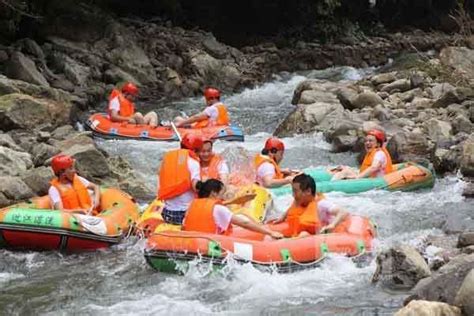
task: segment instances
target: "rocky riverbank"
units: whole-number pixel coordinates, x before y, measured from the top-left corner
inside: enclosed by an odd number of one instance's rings
[[[449,47],[442,50],[437,58],[423,58],[407,69],[376,74],[355,82],[346,83],[342,82],[334,83],[316,80],[308,80],[301,83],[295,91],[292,103],[296,105],[295,110],[280,125],[274,133],[279,136],[286,136],[297,133],[323,132],[327,140],[332,143],[334,152],[348,151],[361,152],[364,131],[378,125],[389,135],[387,147],[396,162],[413,161],[427,165],[432,163],[436,172],[442,174],[459,170],[469,183],[474,175],[474,91],[471,87],[474,80],[474,51],[464,47]],[[469,184],[465,195],[471,195],[472,188]]]
[[[396,162],[414,161],[427,165],[431,163],[438,174],[453,173],[459,170],[467,185],[464,195],[472,198],[474,162],[474,91],[472,87],[474,80],[474,51],[464,47],[446,47],[436,56],[428,58],[424,56],[408,68],[374,74],[356,82],[331,82],[316,80],[308,80],[301,83],[295,91],[292,103],[297,107],[280,125],[275,133],[281,137],[298,133],[323,132],[326,139],[332,143],[334,152],[353,151],[362,154],[364,131],[376,127],[385,130],[388,136],[387,148]],[[379,286],[408,293],[405,307],[395,315],[474,315],[474,215],[472,206],[464,210],[458,208],[440,221],[439,228],[446,234],[441,236],[430,236],[419,246],[397,245],[380,253],[377,258],[377,269],[372,280]]]

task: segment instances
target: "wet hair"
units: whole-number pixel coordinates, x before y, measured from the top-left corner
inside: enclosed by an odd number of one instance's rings
[[[215,179],[209,179],[203,182],[201,181],[197,181],[196,188],[198,192],[198,197],[201,198],[207,198],[210,196],[212,192],[218,193],[224,188],[224,184],[219,180]]]
[[[293,179],[293,183],[298,183],[302,191],[307,191],[309,188],[311,191],[311,193],[314,197],[316,194],[316,184],[314,179],[309,175],[303,173],[303,174],[298,175]]]

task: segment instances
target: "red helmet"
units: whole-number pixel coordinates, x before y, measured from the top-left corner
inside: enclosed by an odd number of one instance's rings
[[[134,84],[130,82],[127,82],[122,88],[122,92],[128,93],[133,95],[137,95],[138,93],[138,87]]]
[[[182,139],[181,143],[182,147],[183,147],[190,150],[200,150],[202,147],[204,142],[202,137],[191,133],[187,133]]]
[[[367,135],[371,135],[375,137],[378,141],[383,143],[386,140],[384,132],[380,130],[374,129],[367,131]]]
[[[51,166],[55,174],[63,170],[65,170],[73,166],[74,162],[73,158],[67,155],[61,154],[57,154],[59,155],[54,156],[51,163]]]
[[[214,88],[207,88],[204,92],[204,96],[206,100],[213,99],[220,99],[220,91]]]
[[[275,149],[283,151],[285,150],[285,146],[283,142],[279,139],[275,137],[271,137],[266,140],[264,149],[268,150]]]

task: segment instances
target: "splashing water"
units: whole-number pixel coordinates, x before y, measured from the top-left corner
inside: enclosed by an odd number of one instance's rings
[[[266,315],[283,314],[336,315],[392,315],[401,305],[405,294],[388,292],[369,283],[376,266],[374,262],[360,269],[348,258],[333,255],[318,268],[290,274],[263,272],[249,264],[239,264],[232,261],[219,273],[210,273],[210,268],[196,262],[184,276],[167,275],[155,272],[147,266],[143,257],[144,241],[134,238],[123,244],[104,251],[73,255],[65,255],[49,252],[41,253],[0,251],[0,282],[2,289],[0,296],[0,314],[37,314],[50,315],[67,314],[122,315],[141,314],[145,315],[194,314]],[[371,217],[379,226],[378,247],[385,248],[398,243],[419,243],[429,234],[436,233],[444,218],[467,203],[461,196],[463,183],[454,176],[438,180],[433,190],[412,192],[371,191],[355,195],[332,192],[326,196],[352,213]],[[265,140],[279,123],[294,107],[291,103],[292,94],[297,84],[307,78],[335,80],[357,80],[366,72],[344,67],[298,74],[277,76],[276,81],[226,97],[224,101],[229,104],[232,118],[244,126],[247,134],[245,143],[216,142],[214,147],[217,152],[223,152],[233,169],[246,170],[251,157],[260,151]],[[299,135],[283,139],[287,148],[283,162],[283,167],[301,168],[339,164],[356,165],[355,157],[349,153],[333,154],[321,134]],[[129,160],[134,168],[147,183],[156,186],[156,171],[165,152],[178,146],[176,142],[172,143],[98,140],[99,146],[111,155],[119,155]],[[171,117],[184,110],[188,114],[194,113],[202,107],[202,99],[191,99],[173,105],[163,111],[162,115]],[[289,195],[274,201],[281,212],[292,202]]]

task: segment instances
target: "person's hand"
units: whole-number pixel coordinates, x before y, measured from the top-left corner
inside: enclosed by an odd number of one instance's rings
[[[284,235],[282,233],[275,231],[271,231],[270,236],[274,239],[280,239],[284,238]]]
[[[128,123],[132,124],[136,124],[136,121],[134,117],[130,117],[127,122]]]
[[[277,224],[282,223],[285,219],[285,217],[281,216],[283,217],[279,217],[271,220],[266,223],[270,224]]]
[[[336,227],[332,224],[324,226],[320,229],[320,232],[321,234],[326,233],[328,233],[334,229]]]

